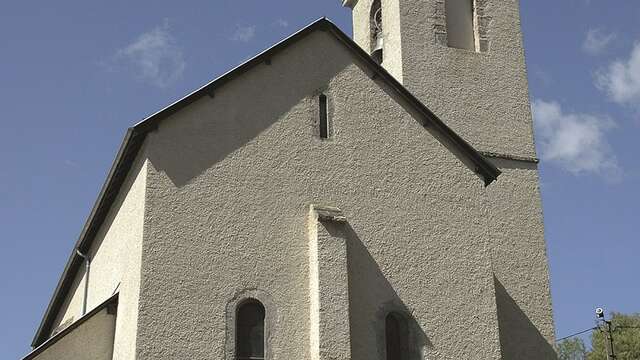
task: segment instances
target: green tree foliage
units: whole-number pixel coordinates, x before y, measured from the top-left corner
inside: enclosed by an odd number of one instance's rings
[[[615,349],[616,360],[640,360],[640,313],[628,315],[613,312],[610,319],[613,325],[614,351]],[[591,336],[591,350],[587,352],[584,342],[579,338],[572,338],[561,341],[556,345],[556,349],[558,356],[558,360],[609,360],[607,353],[607,340],[605,332],[601,330],[594,330]],[[604,329],[605,324],[599,324],[600,328]]]
[[[581,338],[572,338],[571,339],[567,339],[558,343],[556,349],[558,356],[558,360],[583,360],[587,359],[587,353],[585,345]]]
[[[628,315],[613,312],[611,318],[614,330],[613,335],[616,360],[640,360],[640,313]],[[606,336],[604,332],[596,330],[591,334],[592,350],[588,353],[587,360],[607,360]]]

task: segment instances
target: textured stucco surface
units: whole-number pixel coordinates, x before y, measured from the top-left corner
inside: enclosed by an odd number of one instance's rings
[[[494,164],[504,172],[499,181],[488,189],[491,210],[489,214],[489,235],[494,240],[492,259],[496,285],[496,292],[501,340],[504,359],[554,359],[553,350],[549,343],[553,343],[554,335],[546,249],[542,220],[542,211],[537,166],[535,164],[499,159],[494,159]]]
[[[87,312],[103,302],[115,293],[119,291],[119,303],[113,359],[130,359],[134,357],[137,321],[138,299],[140,284],[140,266],[146,180],[146,164],[143,150],[140,155],[123,186],[118,198],[102,226],[90,251],[91,263],[87,301]],[[67,296],[53,326],[55,328],[71,319],[75,320],[81,317],[86,277],[84,265],[77,275],[71,290]]]
[[[107,309],[105,308],[94,315],[41,353],[31,359],[36,360],[114,360],[113,351],[116,316],[108,313]]]
[[[166,120],[148,139],[149,169],[143,252],[138,345],[138,359],[223,358],[226,332],[225,304],[242,289],[257,289],[267,292],[279,309],[270,344],[275,358],[309,358],[309,250],[306,226],[309,204],[329,204],[341,207],[348,219],[348,255],[350,308],[343,311],[350,319],[352,359],[378,359],[382,356],[377,342],[379,313],[391,304],[404,310],[411,319],[417,343],[427,358],[454,359],[499,359],[499,338],[489,244],[486,238],[486,191],[481,181],[354,64],[350,54],[330,36],[318,31],[273,58],[270,66],[262,65],[218,90],[214,99],[204,97]],[[330,98],[334,137],[325,141],[313,136],[317,108],[314,96],[321,90]]]
[[[350,319],[348,310],[350,297],[349,292],[347,242],[345,227],[346,223],[325,219],[319,219],[315,209],[311,209],[308,225],[309,229],[309,266],[310,280],[309,284],[310,300],[310,359],[315,360],[351,360],[351,342]]]
[[[399,19],[392,18],[384,24],[385,31],[390,34],[385,41],[385,47],[390,49],[385,55],[385,68],[389,63],[389,71],[395,75],[400,61],[402,83],[457,133],[479,150],[514,155],[535,157],[526,71],[520,23],[519,0],[481,0],[483,38],[491,44],[489,49],[481,53],[472,51],[450,48],[441,44],[436,32],[441,26],[442,2],[437,0],[382,0],[383,13],[399,13]],[[359,0],[354,7],[354,39],[365,49],[369,48],[369,28],[368,11],[372,0]]]

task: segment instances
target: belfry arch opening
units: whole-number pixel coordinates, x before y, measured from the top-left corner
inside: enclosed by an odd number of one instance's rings
[[[383,49],[384,45],[383,26],[383,15],[381,3],[381,0],[374,0],[370,12],[370,22],[371,36],[370,41],[371,47],[370,52],[372,57],[378,64],[382,64],[383,60]]]
[[[476,51],[476,36],[475,32],[476,24],[475,0],[445,0],[447,43],[449,47]]]

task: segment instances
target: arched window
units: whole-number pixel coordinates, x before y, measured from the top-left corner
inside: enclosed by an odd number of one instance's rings
[[[254,299],[251,299],[244,302],[238,307],[236,315],[236,360],[263,360],[265,357],[264,323],[265,319],[265,308],[260,302]]]
[[[385,319],[385,330],[386,360],[407,360],[409,351],[408,340],[408,331],[405,318],[400,314],[396,312],[390,312]]]

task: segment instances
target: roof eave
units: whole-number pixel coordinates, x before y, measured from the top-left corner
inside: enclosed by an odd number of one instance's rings
[[[76,249],[84,254],[91,247],[92,238],[109,210],[118,191],[120,186],[126,177],[130,168],[130,164],[135,156],[146,134],[137,131],[133,128],[129,128],[126,133],[116,156],[96,201],[74,246],[42,319],[31,344],[34,349],[46,341],[54,320],[53,314],[58,311],[64,300],[63,296],[72,284],[75,273],[83,262],[77,255]]]
[[[78,319],[70,325],[32,350],[29,354],[25,355],[21,360],[29,360],[33,359],[58,341],[63,338],[69,333],[88,320],[105,308],[111,305],[116,305],[117,307],[118,301],[119,293],[115,293],[115,294]]]

